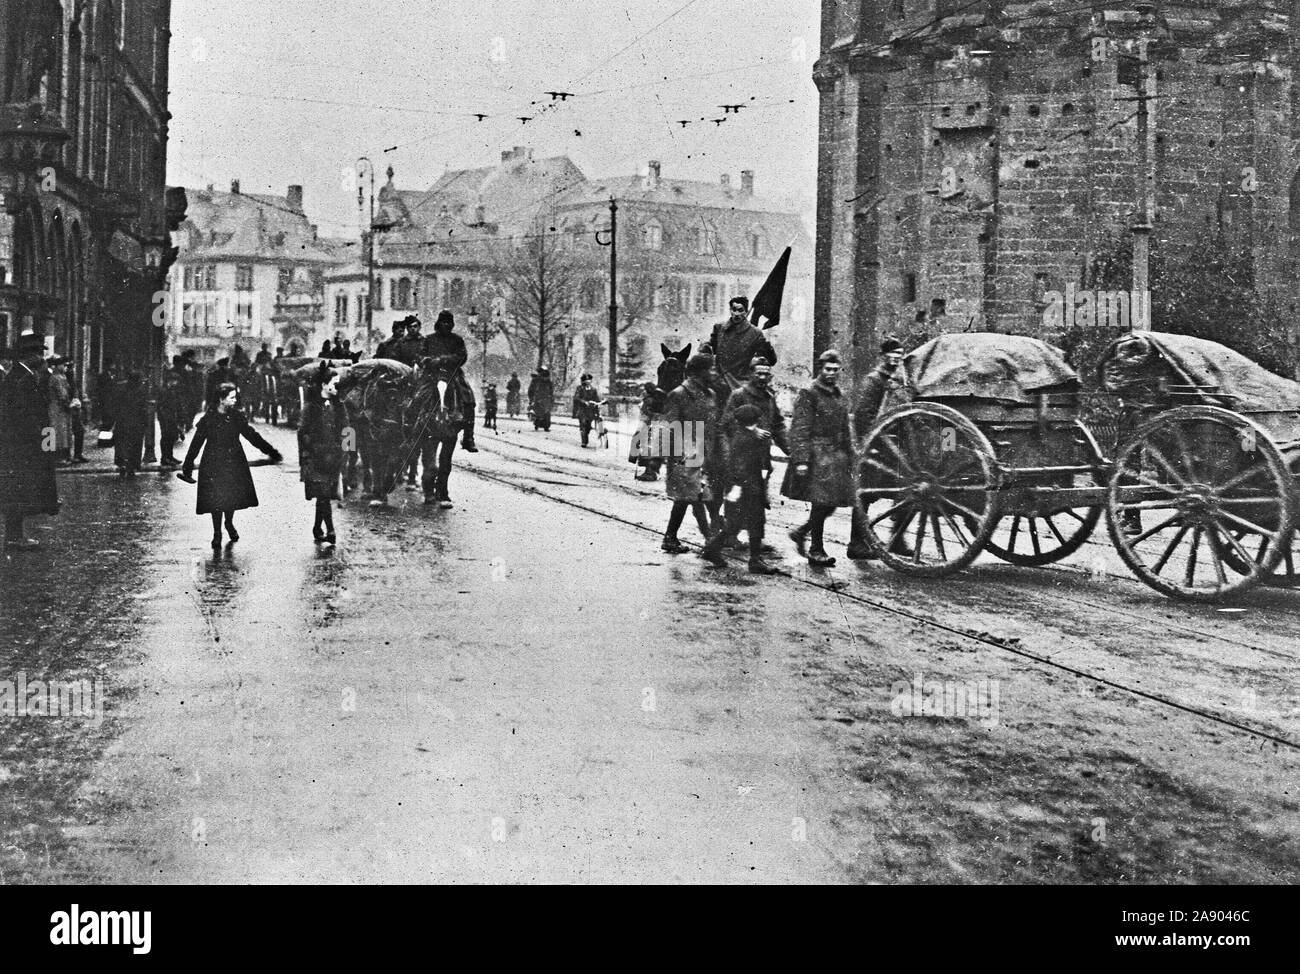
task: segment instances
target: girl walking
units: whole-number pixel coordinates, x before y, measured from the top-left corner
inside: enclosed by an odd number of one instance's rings
[[[332,374],[328,366],[322,365],[320,370],[308,381],[306,389],[306,404],[301,417],[298,433],[300,476],[307,500],[315,500],[315,518],[312,531],[315,542],[333,545],[336,541],[335,529],[332,516],[333,502],[340,499],[340,477],[345,458],[342,439],[344,424],[341,407],[336,398],[338,374]]]
[[[236,510],[259,506],[250,469],[239,440],[241,435],[275,462],[282,460],[281,454],[253,429],[237,404],[238,392],[234,383],[222,382],[217,387],[207,410],[200,419],[178,478],[193,484],[193,470],[201,449],[204,454],[199,468],[197,514],[210,514],[213,528],[212,548],[220,549],[222,542],[222,520],[231,543],[238,541],[239,535],[234,526],[233,515]]]

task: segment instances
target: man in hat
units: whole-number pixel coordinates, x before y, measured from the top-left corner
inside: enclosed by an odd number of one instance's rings
[[[581,377],[579,387],[574,391],[573,406],[573,414],[578,419],[582,447],[588,447],[591,427],[597,417],[600,400],[600,394],[593,384],[593,377],[591,373],[584,373]]]
[[[43,367],[45,342],[38,334],[19,335],[13,354],[15,363],[0,385],[0,509],[5,521],[5,546],[12,550],[32,550],[40,544],[26,536],[23,519],[33,514],[57,514],[59,509],[55,476],[54,432],[49,426],[47,375]]]
[[[445,362],[454,370],[453,380],[462,409],[463,425],[462,448],[469,452],[478,452],[474,434],[476,406],[476,398],[462,370],[469,357],[464,340],[454,333],[455,321],[451,311],[443,309],[435,320],[433,333],[425,337],[422,351],[424,356]]]
[[[772,366],[764,357],[756,356],[750,363],[751,377],[745,384],[731,393],[722,414],[721,430],[724,441],[729,444],[737,434],[736,412],[743,406],[752,406],[758,410],[758,428],[766,435],[768,444],[774,442],[788,457],[789,451],[785,420],[770,388]],[[742,513],[733,518],[728,513],[728,528],[746,526],[747,519]],[[770,448],[764,466],[765,476],[771,475]],[[739,543],[733,531],[722,543],[727,544]],[[769,545],[763,545],[763,552],[770,554],[776,551]],[[735,465],[728,463],[728,471]]]
[[[730,316],[728,320],[714,325],[709,342],[704,350],[713,355],[716,369],[730,390],[736,390],[749,379],[752,361],[757,357],[763,357],[771,366],[777,362],[776,352],[761,330],[749,322],[747,315],[749,307],[748,299],[742,296],[735,296],[729,302]]]
[[[549,368],[541,365],[531,378],[527,393],[529,401],[529,414],[534,418],[535,428],[549,429],[551,412],[554,406],[554,391]]]
[[[420,358],[424,354],[425,338],[421,333],[422,324],[417,315],[411,315],[403,320],[405,324],[405,335],[399,340],[395,349],[394,357],[402,363],[412,367],[416,366]]]
[[[224,357],[216,361],[214,368],[207,374],[205,382],[205,405],[215,406],[217,391],[222,384],[229,383],[238,386],[239,382],[235,372],[231,366],[229,358]]]
[[[904,347],[898,339],[890,337],[880,343],[880,359],[876,367],[865,379],[854,414],[854,431],[860,447],[864,446],[863,439],[875,423],[883,405],[889,400],[906,395],[905,376],[899,371],[904,355]],[[865,516],[855,505],[852,510],[851,537],[846,553],[851,560],[869,560],[875,557],[866,542],[867,527]],[[910,548],[900,539],[893,546],[900,555],[911,555]]]

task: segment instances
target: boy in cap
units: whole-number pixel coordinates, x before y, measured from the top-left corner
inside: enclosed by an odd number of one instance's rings
[[[722,554],[722,547],[743,528],[749,534],[749,572],[756,574],[775,574],[775,570],[761,560],[767,501],[766,488],[772,434],[759,425],[762,414],[756,405],[745,403],[734,411],[734,426],[728,442],[728,472],[734,485],[728,499],[726,523],[712,537],[701,552],[701,556],[715,566],[725,567],[726,562]]]

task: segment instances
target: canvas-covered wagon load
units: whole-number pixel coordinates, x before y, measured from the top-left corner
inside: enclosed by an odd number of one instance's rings
[[[1278,376],[1243,355],[1214,341],[1187,336],[1154,332],[1134,332],[1110,343],[1099,365],[1099,377],[1106,392],[1153,406],[1194,405],[1217,405],[1245,414],[1268,413],[1293,413],[1300,417],[1300,383]]]
[[[1065,360],[1060,350],[1043,341],[1029,337],[990,333],[958,333],[939,336],[914,350],[903,361],[914,398],[936,400],[967,398],[1026,405],[1036,404],[1042,395],[1073,393],[1079,386],[1078,375]]]
[[[926,344],[905,358],[913,400],[883,413],[863,441],[857,501],[868,526],[866,542],[887,565],[908,574],[935,577],[962,569],[984,550],[1016,565],[1043,566],[1080,550],[1104,512],[1112,543],[1127,566],[1152,588],[1179,598],[1212,603],[1262,585],[1297,586],[1300,560],[1293,548],[1300,498],[1295,471],[1300,468],[1300,386],[1215,343],[1183,336],[1138,332],[1111,343],[1098,367],[1104,388],[1135,416],[1113,448],[1103,452],[1080,410],[1077,376],[1054,347],[1033,339],[993,334],[948,335]]]

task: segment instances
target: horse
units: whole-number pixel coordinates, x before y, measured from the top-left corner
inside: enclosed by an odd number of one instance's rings
[[[653,393],[649,393],[642,406],[641,427],[644,435],[649,433],[650,426],[662,417],[666,403],[667,394],[682,384],[685,378],[685,366],[691,355],[693,344],[688,344],[676,353],[661,343],[662,360],[658,367],[656,387]],[[633,438],[632,448],[628,460],[639,467],[644,466],[644,470],[636,475],[638,480],[652,481],[657,479],[659,469],[663,461],[663,457],[646,455],[648,444],[643,444],[640,436]]]
[[[449,510],[453,505],[449,497],[448,484],[458,434],[465,420],[464,409],[455,380],[456,363],[446,356],[420,358],[412,379],[413,384],[407,408],[407,442],[411,444],[407,458],[419,449],[423,470],[421,483],[425,504],[437,503],[440,508]]]
[[[371,507],[387,507],[387,497],[395,485],[403,452],[408,440],[407,419],[414,369],[395,361],[370,359],[359,362],[345,371],[339,381],[338,392],[354,432],[363,478],[363,489],[371,494]]]

